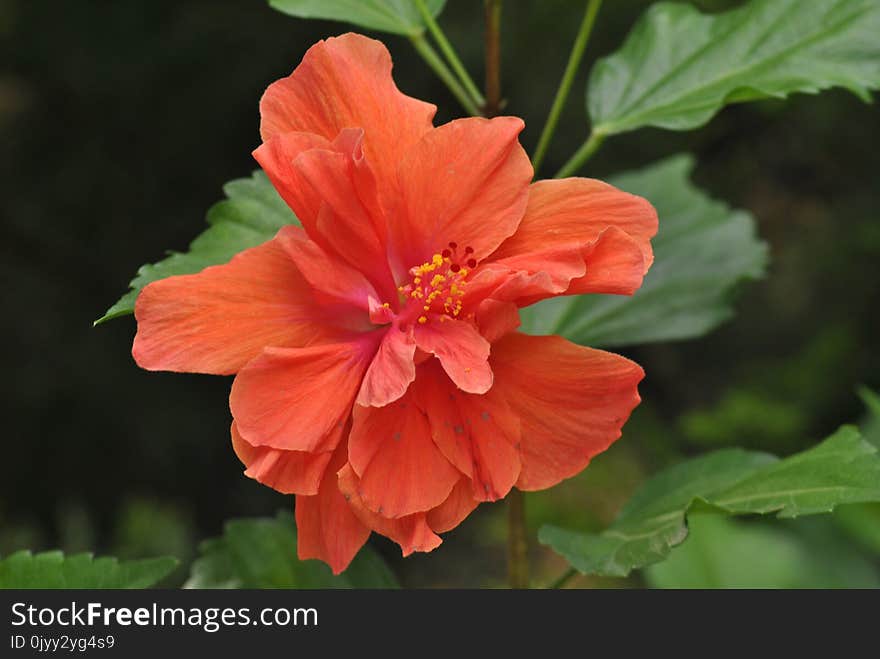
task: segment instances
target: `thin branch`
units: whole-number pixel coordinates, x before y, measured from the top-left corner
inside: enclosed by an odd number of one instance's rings
[[[574,174],[583,167],[583,166],[601,145],[606,137],[604,133],[593,132],[578,150],[562,167],[555,175],[554,178],[564,178]]]
[[[485,103],[483,107],[485,117],[492,117],[499,114],[502,106],[501,87],[501,49],[500,40],[501,18],[501,0],[485,0],[485,19],[486,23],[485,34]]]
[[[575,78],[593,27],[598,12],[603,0],[590,0],[586,8],[584,16],[572,48],[569,58],[550,111],[537,145],[532,161],[536,176],[545,157],[559,120],[561,113],[569,94]]]
[[[420,12],[427,28],[436,41],[444,56],[461,83],[476,105],[480,106],[484,104],[484,98],[470,76],[437,22],[427,7],[424,0],[415,0],[416,5]]]
[[[508,575],[510,588],[523,589],[529,588],[529,573],[527,529],[525,518],[525,493],[513,487],[507,496],[508,516]]]
[[[575,568],[570,568],[558,578],[546,587],[549,589],[559,589],[566,585],[566,584],[579,573]]]
[[[480,110],[440,57],[423,36],[419,34],[410,36],[410,40],[416,50],[435,73],[446,85],[468,113],[473,116],[480,116]]]

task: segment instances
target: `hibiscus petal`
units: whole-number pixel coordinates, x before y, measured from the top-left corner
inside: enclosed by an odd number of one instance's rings
[[[415,341],[409,333],[401,332],[394,326],[386,331],[378,350],[366,372],[357,399],[357,404],[363,406],[381,407],[397,400],[405,394],[411,382],[415,379],[416,373],[414,358],[416,347]]]
[[[307,234],[328,257],[345,262],[354,269],[364,273],[378,287],[383,299],[396,299],[397,293],[385,253],[385,213],[381,207],[375,175],[364,154],[363,143],[364,129],[345,128],[333,143],[319,136],[308,133],[286,133],[273,138],[254,151],[254,155],[264,168],[281,196],[295,212]]]
[[[457,399],[461,393],[449,380],[440,369],[430,363],[420,366],[416,389],[418,406],[428,415],[433,440],[446,459],[468,478],[472,478],[474,473],[474,454],[471,444],[471,439],[458,408]]]
[[[493,299],[513,302],[518,307],[524,307],[551,296],[593,293],[631,295],[641,286],[645,273],[645,255],[638,241],[616,227],[608,227],[592,243],[575,248],[554,248],[540,256],[532,255],[506,258],[500,261],[488,263],[477,270],[470,281],[463,300],[463,307],[468,310],[489,296]]]
[[[642,198],[622,191],[602,181],[584,178],[539,181],[530,186],[528,205],[517,231],[501,245],[491,257],[492,262],[515,258],[519,264],[534,260],[533,267],[524,269],[552,271],[553,263],[547,263],[548,254],[562,256],[571,250],[578,251],[584,246],[593,243],[608,227],[616,227],[635,239],[643,253],[645,272],[653,261],[650,239],[657,233],[658,221],[656,212],[649,202]]]
[[[235,378],[230,395],[230,408],[242,437],[253,446],[266,446],[279,449],[315,452],[331,450],[338,439],[338,430],[348,418],[352,403],[375,347],[373,339],[368,337],[357,342],[318,345],[305,348],[285,349],[269,348],[246,365]]]
[[[397,299],[396,287],[388,266],[385,247],[385,215],[379,204],[375,176],[363,153],[363,129],[344,129],[334,144],[335,151],[316,149],[304,153],[293,163],[300,176],[324,202],[313,230],[320,234],[319,242],[332,248],[339,257],[366,274],[379,288],[384,299]]]
[[[429,527],[436,533],[444,533],[455,528],[479,505],[479,501],[475,500],[471,493],[471,486],[468,478],[461,478],[444,503],[428,512],[426,519]]]
[[[527,209],[516,233],[505,241],[472,276],[465,303],[489,295],[525,306],[551,295],[593,293],[633,294],[653,261],[650,239],[656,234],[658,221],[656,211],[645,199],[621,191],[606,183],[594,179],[571,178],[554,181],[541,181],[531,185]]]
[[[332,212],[332,225],[328,224],[320,233],[333,243],[339,255],[376,254],[383,253],[384,219],[376,197],[376,180],[363,154],[363,143],[364,133],[362,129],[345,129],[333,144],[335,150],[317,149],[302,153],[295,162],[295,166]],[[351,240],[355,241],[356,249],[352,248]]]
[[[573,279],[563,294],[569,295],[591,293],[631,295],[641,286],[647,267],[642,246],[630,235],[615,227],[611,227],[602,232],[595,242],[583,249],[583,257],[585,264],[585,275]]]
[[[466,396],[459,403],[459,408],[470,435],[475,467],[472,479],[472,491],[474,498],[483,501],[495,501],[505,497],[517,479],[521,471],[520,442],[520,421],[512,412],[503,398],[496,393],[480,397]]]
[[[331,335],[326,312],[315,303],[311,288],[277,238],[236,255],[228,264],[209,267],[196,274],[169,277],[149,284],[141,292],[134,307],[138,328],[131,351],[135,360],[144,369],[226,375],[235,373],[267,346],[303,346],[320,337]]]
[[[322,480],[317,494],[313,496],[297,495],[295,510],[297,529],[297,552],[300,559],[320,559],[330,566],[335,575],[345,570],[370,535],[370,529],[360,521],[338,487],[336,472],[345,464],[345,445],[341,444],[334,454]]]
[[[413,402],[410,394],[382,408],[355,406],[353,413],[353,424],[349,442],[349,462],[360,480],[358,493],[366,508],[387,518],[396,518],[428,510],[441,504],[448,496],[460,476],[457,471],[442,454],[432,440],[430,426],[424,413]]]
[[[521,324],[518,307],[514,303],[500,301],[492,299],[485,299],[478,305],[475,318],[480,334],[491,344],[507,334],[516,330]]]
[[[436,356],[451,379],[463,391],[480,394],[489,390],[493,382],[493,374],[488,362],[491,344],[469,323],[444,316],[442,323],[439,318],[434,318],[430,323],[416,325],[414,329],[415,340],[419,348]]]
[[[503,498],[517,481],[521,468],[519,448],[520,440],[520,421],[497,390],[497,385],[484,395],[472,395],[456,390],[453,384],[433,364],[426,364],[420,368],[416,384],[416,401],[429,419],[433,440],[446,458],[471,480],[471,497],[480,501],[493,501]]]
[[[310,239],[301,228],[290,226],[281,230],[277,238],[304,277],[315,290],[317,298],[326,304],[340,304],[365,311],[361,319],[363,324],[360,329],[368,328],[369,299],[377,296],[375,289],[362,273],[332,253],[326,251],[317,243]]]
[[[233,420],[231,431],[233,448],[237,456],[246,467],[245,475],[284,494],[317,495],[320,483],[331,457],[331,452],[311,453],[252,446],[242,438]]]
[[[270,85],[260,101],[262,139],[267,141],[280,134],[295,131],[314,133],[332,141],[345,128],[363,128],[366,135],[364,149],[377,174],[381,188],[394,183],[397,165],[405,153],[423,134],[431,129],[436,107],[404,95],[397,89],[391,76],[392,63],[390,55],[381,42],[359,35],[351,33],[319,42],[308,50],[300,64],[291,75]]]
[[[416,552],[430,552],[441,544],[443,540],[428,526],[426,513],[420,512],[393,519],[390,519],[371,510],[365,505],[359,494],[360,480],[350,465],[346,465],[338,472],[338,484],[352,510],[361,522],[374,531],[392,540],[400,545],[404,557]]]
[[[322,199],[318,191],[308,184],[300,170],[294,163],[301,154],[314,149],[329,150],[333,148],[331,142],[318,134],[299,132],[290,132],[275,136],[256,149],[252,155],[261,166],[282,198],[294,212],[302,224],[310,234],[314,235],[318,216],[322,203]]]
[[[396,273],[401,280],[409,268],[431,259],[432,255],[452,242],[474,249],[473,258],[480,260],[488,255],[515,232],[526,207],[529,185],[533,172],[529,159],[516,139],[524,124],[519,118],[499,117],[491,120],[476,118],[455,120],[431,131],[409,150],[399,166],[401,203],[389,221],[389,235]]]
[[[514,332],[493,346],[492,363],[498,379],[492,391],[502,394],[521,423],[522,470],[516,486],[524,490],[538,490],[547,488],[581,471],[595,455],[607,449],[621,434],[621,428],[640,400],[636,387],[645,374],[638,365],[616,354],[575,345],[557,336],[530,336]]]

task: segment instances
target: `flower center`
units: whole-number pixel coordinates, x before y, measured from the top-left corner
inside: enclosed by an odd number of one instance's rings
[[[432,315],[437,315],[442,323],[448,318],[457,318],[461,312],[466,279],[470,270],[476,267],[477,261],[472,257],[474,250],[468,246],[459,252],[457,243],[450,242],[447,249],[433,255],[431,260],[411,269],[412,282],[398,288],[403,305],[406,309],[405,315],[421,324],[428,323]]]

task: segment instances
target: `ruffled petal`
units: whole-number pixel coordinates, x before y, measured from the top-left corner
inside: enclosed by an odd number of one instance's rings
[[[396,288],[388,266],[385,247],[385,216],[379,202],[376,179],[363,151],[364,130],[360,129],[344,129],[333,144],[335,150],[315,149],[304,153],[298,157],[294,164],[300,175],[324,202],[313,230],[319,234],[318,241],[329,247],[352,266],[363,272],[378,288],[384,299],[396,299]]]
[[[480,504],[472,495],[470,481],[466,478],[461,478],[444,503],[428,512],[426,518],[428,526],[436,533],[445,533],[455,528]]]
[[[369,537],[370,529],[360,521],[338,487],[337,472],[345,463],[345,446],[343,442],[336,451],[329,466],[326,470],[317,494],[313,496],[297,496],[295,510],[297,529],[297,552],[300,559],[320,559],[330,566],[335,575],[345,570]]]
[[[353,329],[365,330],[370,328],[369,317],[369,299],[377,296],[375,289],[362,273],[332,253],[326,251],[317,243],[311,240],[302,229],[290,225],[279,232],[277,239],[287,252],[303,276],[314,289],[316,299],[329,306],[338,305],[363,311],[359,315],[360,325],[348,325]],[[359,320],[350,311],[347,315],[350,323]]]
[[[507,116],[493,119],[471,118],[452,121],[426,134],[407,154],[398,167],[402,201],[389,222],[390,251],[398,280],[405,280],[408,269],[431,259],[432,255],[452,242],[474,249],[473,258],[479,260],[487,256],[515,232],[526,207],[529,185],[533,172],[529,159],[516,139],[525,124],[519,119]]]
[[[589,293],[633,294],[653,261],[650,239],[656,234],[658,224],[656,211],[645,199],[626,193],[598,180],[578,178],[551,181],[540,181],[531,185],[527,209],[516,233],[505,241],[472,276],[467,295],[469,300],[480,299],[488,295],[524,306],[549,296]]]
[[[434,442],[445,457],[471,481],[471,497],[479,501],[493,501],[505,497],[520,475],[520,421],[498,390],[498,383],[484,395],[470,395],[457,390],[435,365],[429,363],[421,366],[416,382],[416,401],[428,417]]]
[[[616,354],[578,346],[558,336],[530,336],[514,332],[493,345],[492,363],[498,380],[491,391],[503,395],[514,414],[520,418],[522,469],[516,487],[525,490],[543,490],[578,473],[587,466],[592,457],[605,450],[621,436],[621,428],[640,400],[637,387],[645,373],[637,364]]]
[[[317,495],[320,483],[331,457],[332,452],[311,453],[252,446],[242,438],[233,420],[231,431],[233,448],[237,456],[246,467],[245,475],[284,494]]]
[[[564,295],[571,295],[591,293],[606,294],[631,295],[640,287],[649,264],[642,245],[634,238],[617,227],[610,227],[601,233],[593,243],[584,247],[582,253],[586,271],[582,276],[572,279],[565,291]]]
[[[302,132],[290,132],[277,135],[260,146],[253,152],[253,156],[261,166],[282,198],[294,212],[304,227],[314,236],[318,216],[322,203],[321,195],[308,183],[298,167],[293,164],[301,154],[314,149],[332,150],[332,143],[320,135]]]
[[[356,34],[349,33],[319,42],[308,50],[300,64],[291,75],[270,85],[261,99],[260,106],[262,139],[267,142],[278,135],[294,131],[313,133],[333,141],[344,128],[362,128],[366,136],[364,148],[368,160],[372,163],[383,188],[394,184],[397,166],[406,151],[425,133],[431,129],[436,106],[405,96],[397,88],[391,76],[392,63],[390,55],[381,42]]]
[[[149,284],[141,292],[134,307],[138,328],[131,351],[135,360],[144,369],[226,375],[235,373],[267,346],[289,347],[306,345],[317,339],[334,335],[330,315],[315,302],[311,288],[277,238],[237,254],[228,264],[209,267],[197,274],[169,277]]]
[[[479,394],[487,391],[492,387],[493,375],[488,360],[490,349],[490,344],[471,323],[446,317],[434,317],[430,323],[415,325],[414,334],[416,343],[421,350],[435,355],[452,381],[463,391]]]
[[[255,150],[254,155],[264,168],[281,196],[295,212],[308,236],[315,244],[315,249],[365,275],[379,291],[383,299],[395,299],[397,294],[386,256],[385,241],[385,214],[380,204],[379,193],[373,169],[363,153],[363,129],[345,128],[332,143],[319,136],[306,133],[288,133],[279,135]]]
[[[360,480],[351,465],[347,465],[338,472],[338,485],[354,513],[360,521],[374,531],[396,542],[401,548],[404,557],[416,552],[430,552],[443,542],[427,523],[427,514],[422,512],[391,519],[377,513],[366,506],[360,496]]]
[[[607,228],[616,227],[634,239],[644,255],[644,268],[646,272],[653,260],[650,239],[657,233],[658,221],[656,211],[647,200],[620,190],[599,180],[580,178],[538,181],[530,186],[528,205],[516,233],[502,243],[490,260],[503,262],[510,260],[523,265],[532,260],[532,267],[521,268],[534,271],[545,270],[553,274],[553,261],[572,252],[578,253],[584,246],[594,243]]]
[[[510,302],[503,302],[492,299],[485,299],[478,306],[475,316],[475,320],[480,333],[490,345],[504,336],[514,331],[520,326],[521,322],[517,305]]]
[[[370,336],[358,341],[311,346],[306,348],[284,349],[268,348],[239,372],[234,381],[230,395],[230,408],[242,437],[253,446],[264,446],[278,449],[317,452],[332,450],[339,437],[338,432],[347,420],[364,372],[375,350],[375,342]]]
[[[518,307],[525,307],[548,297],[589,293],[631,295],[641,286],[645,273],[645,258],[643,250],[636,240],[617,227],[609,227],[591,243],[580,247],[576,250],[559,248],[555,253],[546,252],[540,259],[533,256],[512,258],[488,263],[477,270],[470,281],[463,300],[464,309],[471,308],[486,298],[514,303]]]
[[[470,434],[461,417],[457,401],[462,394],[449,380],[442,371],[433,364],[420,365],[416,391],[419,406],[427,416],[430,424],[432,438],[444,457],[466,477],[472,479],[475,471],[474,466],[475,459]],[[517,480],[515,474],[510,485]]]
[[[391,327],[386,332],[375,356],[367,369],[357,397],[357,404],[363,406],[381,407],[399,399],[405,394],[410,384],[416,377],[414,358],[416,347],[415,341],[410,333],[401,332],[395,327]]]
[[[431,438],[431,429],[425,414],[412,402],[412,396],[408,394],[399,400],[381,408],[356,406],[353,412],[353,423],[349,443],[349,462],[360,480],[358,494],[367,508],[386,518],[396,518],[428,510],[439,505],[446,499],[460,475],[438,449]]]

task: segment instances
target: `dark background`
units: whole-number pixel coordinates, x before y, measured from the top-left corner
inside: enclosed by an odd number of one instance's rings
[[[182,250],[204,227],[204,211],[221,197],[221,184],[256,169],[249,152],[258,144],[258,98],[268,83],[288,73],[314,41],[349,29],[338,23],[297,20],[272,11],[260,0],[0,0],[0,164],[5,373],[0,394],[6,411],[0,478],[0,552],[57,547],[139,557],[169,552],[188,560],[199,540],[220,534],[225,518],[269,514],[293,502],[245,478],[228,442],[228,379],[140,371],[129,356],[135,323],[127,317],[93,329],[91,324],[122,292],[140,264],[158,260],[167,249]],[[588,174],[600,177],[685,150],[698,156],[697,182],[714,195],[755,214],[773,260],[766,280],[742,288],[736,318],[704,339],[649,347],[630,352],[647,370],[642,405],[619,443],[582,476],[532,500],[532,521],[569,519],[584,528],[603,525],[643,477],[678,457],[723,445],[746,445],[785,454],[808,445],[863,414],[855,389],[860,383],[880,389],[878,350],[880,223],[877,218],[880,113],[844,91],[727,108],[706,127],[687,134],[648,129],[609,140],[589,165]],[[503,87],[509,113],[525,117],[525,148],[533,149],[570,48],[584,3],[558,0],[508,0],[503,13]],[[390,542],[373,540],[409,585],[469,585],[499,582],[504,571],[502,508],[484,505],[432,554],[402,561]],[[462,114],[455,101],[401,37],[380,35],[393,53],[397,83],[406,93],[439,104],[438,123]],[[482,3],[451,0],[440,22],[476,79],[482,80]],[[607,1],[587,53],[587,64],[616,49],[647,2]],[[554,172],[586,137],[583,67],[543,171]],[[551,573],[562,564],[535,548],[537,571]],[[734,2],[696,2],[705,9],[725,8]]]

